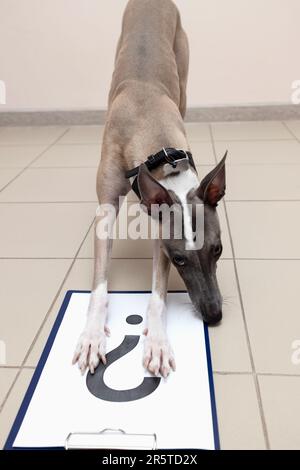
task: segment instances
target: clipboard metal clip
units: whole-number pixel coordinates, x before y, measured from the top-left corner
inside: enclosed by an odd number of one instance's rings
[[[73,432],[69,433],[65,441],[65,450],[72,450],[95,449],[110,449],[133,450],[157,450],[157,437],[155,433],[151,434],[140,434],[126,433],[123,429],[106,428],[98,432]]]

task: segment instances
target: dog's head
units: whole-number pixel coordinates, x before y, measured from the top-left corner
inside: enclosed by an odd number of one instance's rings
[[[146,208],[149,215],[157,218],[160,227],[160,237],[163,250],[177,270],[184,282],[197,313],[209,324],[218,323],[222,317],[222,300],[216,276],[217,262],[221,255],[222,251],[221,233],[216,206],[225,193],[225,155],[221,162],[209,173],[205,176],[198,187],[192,187],[186,192],[183,205],[182,200],[174,190],[169,190],[152,177],[145,164],[141,166],[138,177],[138,185],[141,197],[141,202]],[[163,216],[169,211],[163,211],[163,208],[171,208],[168,218]]]

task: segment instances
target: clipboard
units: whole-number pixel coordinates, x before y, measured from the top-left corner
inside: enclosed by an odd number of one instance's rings
[[[142,432],[138,433],[116,428],[105,428],[91,429],[91,431],[83,431],[71,429],[66,433],[64,445],[58,446],[30,446],[20,447],[13,445],[19,432],[37,387],[63,320],[71,299],[74,294],[90,294],[90,291],[72,290],[67,292],[51,331],[31,381],[16,417],[4,447],[5,450],[52,450],[75,449],[136,449],[153,450],[157,449],[157,436],[155,432]],[[220,449],[220,445],[218,428],[216,407],[209,339],[209,335],[207,325],[203,324],[204,335],[207,366],[207,370],[210,398],[210,408],[214,449],[216,450]],[[137,294],[138,296],[152,293],[149,291],[110,291],[109,295],[118,294]],[[186,294],[186,291],[169,291],[168,294]]]
[[[84,433],[80,432],[73,432],[68,435],[65,444],[65,450],[80,450],[87,449],[92,450],[107,449],[114,450],[118,449],[127,450],[157,450],[157,438],[156,434],[129,434],[121,429],[113,429],[107,428],[97,433],[87,432]]]

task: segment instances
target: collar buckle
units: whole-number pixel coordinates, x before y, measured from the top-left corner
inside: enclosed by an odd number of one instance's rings
[[[164,155],[165,153],[165,158],[167,162],[168,163],[174,168],[178,167],[177,166],[177,163],[174,158],[173,156],[168,154],[166,149],[163,146]]]

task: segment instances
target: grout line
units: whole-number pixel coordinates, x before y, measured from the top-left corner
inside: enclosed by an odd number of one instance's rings
[[[61,200],[45,201],[26,201],[22,200],[18,201],[19,200],[13,201],[0,201],[0,205],[3,204],[34,204],[32,205],[39,204],[81,204],[96,203],[99,201],[95,200],[87,200],[83,201],[81,200],[77,200],[73,201],[67,200],[59,201]],[[245,199],[241,200],[237,199],[228,199],[224,198],[224,201],[231,203],[275,203],[280,202],[284,203],[295,202],[300,202],[300,199],[271,199],[273,200],[257,199],[249,200]],[[130,201],[130,200],[126,203],[131,204],[138,203],[138,201]],[[9,184],[14,180],[11,180],[3,189]],[[21,174],[20,172],[14,179]]]
[[[100,140],[96,142],[96,141],[78,142],[59,142],[55,145],[63,147],[64,146],[78,146],[76,145],[83,146],[101,146],[102,142],[102,139],[100,139]],[[68,128],[71,129],[71,128],[72,127]]]
[[[246,317],[242,295],[238,274],[237,266],[235,257],[235,253],[228,215],[225,200],[224,203],[224,208],[227,225],[230,241],[233,257],[233,261],[236,281],[243,320],[246,337],[247,344],[250,360],[252,371],[252,375],[254,382],[256,390],[257,398],[261,421],[263,431],[265,440],[266,447],[269,451],[270,447],[270,444],[266,422],[263,407],[260,389],[258,380],[255,368],[255,364],[251,346],[250,336],[248,327]],[[212,128],[211,124],[209,124],[210,133],[212,141],[212,145],[215,158],[216,164],[218,163],[214,141],[213,139]]]
[[[10,365],[1,365],[0,368],[0,372],[3,369],[20,369],[21,367],[22,366]],[[23,368],[30,369],[35,369],[35,366],[23,366]]]
[[[59,146],[75,146],[80,145],[78,146],[92,145],[96,146],[97,145],[101,147],[103,141],[101,140],[97,141],[79,142],[57,142],[56,145]],[[62,135],[61,137],[63,137]]]
[[[239,261],[299,261],[300,259],[300,258],[292,258],[294,259],[286,258],[236,258],[238,257],[234,258]],[[151,259],[152,260],[153,258],[149,256],[149,257],[116,257],[112,256],[111,259],[114,260],[147,260]],[[68,258],[14,258],[6,258],[0,257],[0,259],[55,259],[70,259]],[[221,257],[219,262],[226,261],[233,261],[233,257]],[[76,258],[81,259],[94,259],[94,257],[92,256],[79,256]],[[114,242],[116,241],[115,239]]]
[[[260,372],[256,372],[257,377],[263,376],[278,377],[296,377],[300,379],[300,372],[299,370],[299,374],[285,373],[278,373]],[[252,372],[242,371],[219,371],[213,370],[213,373],[217,375],[251,375],[252,377],[253,373]]]
[[[279,377],[295,377],[300,378],[300,369],[298,374],[287,373],[283,373],[261,372],[257,372],[257,376],[262,376]]]
[[[224,376],[230,375],[234,375],[234,376],[238,375],[242,375],[251,376],[253,375],[251,371],[234,371],[236,372],[230,371],[217,371],[213,370],[213,374],[220,375],[226,375]]]
[[[0,259],[3,260],[72,260],[75,258],[71,257],[1,257],[0,255]],[[88,257],[87,259],[89,259]]]
[[[30,147],[46,147],[51,144],[43,142],[37,143],[4,143],[0,142],[0,149],[6,147],[12,148],[15,147],[19,147],[23,148]],[[1,125],[0,128],[1,130]],[[1,138],[1,134],[0,136]]]
[[[281,124],[285,127],[292,137],[300,143],[300,140],[294,132],[290,129],[285,121],[281,121]]]
[[[24,257],[20,256],[16,257],[10,257],[0,256],[0,260],[72,260],[74,257],[49,257],[45,256],[37,257],[31,256],[33,257]],[[300,258],[253,258],[239,257],[235,257],[235,261],[296,261],[300,261]],[[111,260],[148,260],[153,258],[151,257],[116,257],[112,256]],[[77,256],[77,259],[93,260],[95,258],[92,256]],[[221,257],[219,261],[229,261],[233,260],[233,257]]]
[[[23,369],[27,369],[26,362],[45,324],[48,319],[52,309],[62,290],[63,286],[67,279],[74,265],[78,255],[94,222],[95,218],[94,217],[92,222],[89,226],[85,236],[80,244],[70,265],[50,306],[31,344],[22,362],[14,380],[6,394],[1,404],[0,409],[0,414],[3,409],[12,391],[14,386],[18,379]]]
[[[59,257],[55,256],[0,256],[0,260],[32,260],[36,259],[43,260],[64,260],[73,259],[73,257],[67,256],[63,256]],[[300,261],[300,258],[238,258],[237,255],[234,259],[237,261]],[[153,258],[149,256],[148,258],[144,257],[130,256],[129,258],[121,256],[112,256],[111,259],[114,260],[148,260]],[[221,256],[220,261],[233,261],[233,257],[225,257]],[[94,256],[77,256],[77,259],[94,259]]]
[[[284,141],[290,142],[294,139],[298,140],[298,138],[292,133],[288,127],[287,128],[288,130],[292,136],[291,138],[282,138],[254,139],[224,139],[214,139],[214,142],[219,144],[220,143],[224,142],[225,143],[233,143],[237,142],[239,143],[243,142],[246,144],[250,143],[249,144],[257,142],[271,142],[269,143],[281,141],[282,142],[286,142]],[[281,123],[285,126],[286,126],[285,122],[281,121]],[[189,141],[191,140],[190,138]]]
[[[94,203],[93,204],[97,203],[97,200],[89,201],[91,200],[83,201],[36,201],[27,201],[21,200],[23,201],[0,201],[0,204],[26,204],[33,204],[31,205],[40,204],[90,204]]]
[[[30,204],[34,205],[41,204],[86,204],[97,203],[97,199],[93,200],[87,200],[83,201],[79,200],[73,201],[67,200],[59,201],[61,200],[45,201],[26,201],[22,200],[18,201],[19,200],[13,201],[0,201],[0,205],[7,204]],[[277,199],[267,200],[261,199],[251,200],[243,199],[245,200],[233,199],[226,199],[225,197],[224,201],[231,203],[275,203],[280,202],[285,203],[296,202],[300,202],[300,199]],[[128,204],[138,203],[138,201],[127,201]],[[8,184],[13,181],[12,179]],[[6,186],[2,188],[5,189]]]
[[[279,142],[277,141],[284,142],[290,142],[296,139],[294,138],[296,137],[292,136],[289,138],[280,138],[270,139],[266,138],[256,139],[234,139],[234,138],[226,140],[222,139],[214,139],[215,144],[216,143],[227,142],[271,142]]]
[[[45,201],[23,201],[25,200],[17,201],[0,201],[0,204],[33,204],[31,205],[38,204],[94,204],[98,202],[96,199],[94,200],[84,200],[86,201],[78,200],[65,200]],[[128,203],[129,205],[129,200]]]
[[[7,365],[1,365],[0,367],[0,371],[2,369],[19,369],[20,367],[21,366]]]
[[[239,257],[235,257],[235,260],[240,261],[299,261],[300,259],[300,258],[255,258]],[[223,259],[233,259],[231,258],[220,258]]]
[[[267,372],[258,372],[255,374],[259,377],[262,376],[262,377],[266,376],[267,377],[288,377],[286,378],[292,377],[299,378],[300,380],[300,371],[299,374],[294,373],[285,373],[277,372],[279,373]],[[239,375],[246,376],[252,375],[254,374],[250,371],[225,371],[213,370],[213,373],[217,375],[231,376],[235,376]],[[20,369],[22,365],[16,366],[18,365],[1,365],[0,368],[0,372],[1,370],[12,369]],[[34,369],[37,367],[35,366],[25,365],[21,368],[26,369]]]
[[[188,140],[188,143],[191,144],[191,148],[193,144],[211,144],[211,142],[210,137],[205,137],[201,139],[201,137],[194,137],[189,135],[189,132],[187,128],[186,127],[186,123],[184,123],[186,132],[186,136]]]
[[[53,145],[60,146],[60,147],[75,146],[96,146],[96,145],[101,147],[102,141],[101,139],[99,142],[69,142],[66,143],[57,141],[53,142]],[[50,145],[44,142],[36,143],[4,143],[0,142],[0,150],[1,148],[10,147],[8,148],[15,147],[26,147],[24,148],[31,147],[45,146]],[[58,139],[61,139],[64,135],[63,133]],[[65,133],[71,129],[69,128],[64,131],[66,132]],[[1,125],[0,128],[1,130]]]
[[[240,200],[238,199],[228,199],[224,198],[224,201],[229,202],[249,203],[261,203],[259,202],[268,203],[287,202],[300,202],[300,199],[267,199],[255,199],[251,200],[245,199]]]
[[[67,128],[61,135],[50,144],[31,161],[11,180],[3,187],[1,188],[0,193],[3,191],[21,175],[25,172],[27,168],[29,168],[31,164],[32,164],[36,161],[53,146],[54,146],[57,141],[64,135],[68,132],[69,128]]]
[[[97,171],[98,165],[70,165],[62,166],[64,165],[59,166],[55,166],[51,165],[53,166],[33,166],[28,169],[33,171],[50,170],[72,170],[72,168],[83,170],[86,169],[90,169],[92,168]],[[100,163],[100,158],[99,161]]]

